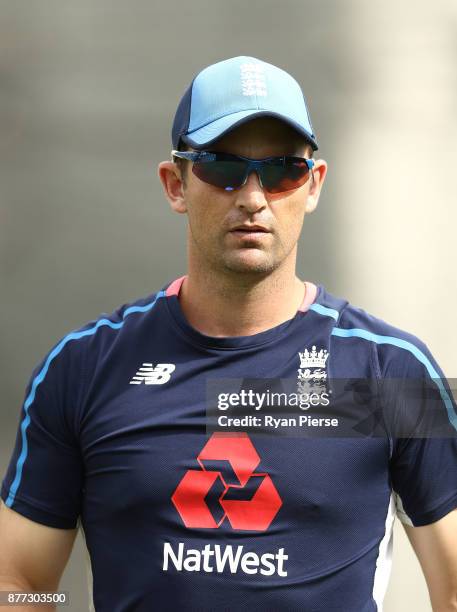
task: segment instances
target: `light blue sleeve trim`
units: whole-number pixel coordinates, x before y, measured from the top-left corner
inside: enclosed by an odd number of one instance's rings
[[[394,336],[380,335],[361,328],[353,328],[347,329],[335,327],[330,334],[341,337],[358,337],[381,344],[390,344],[409,351],[422,363],[438,388],[446,408],[447,413],[449,420],[453,427],[457,430],[457,415],[454,409],[452,401],[444,385],[441,377],[427,356],[417,347],[412,343],[408,341]],[[338,311],[323,306],[319,304],[312,304],[309,308],[320,314],[331,317],[337,320],[339,315]]]
[[[326,307],[316,303],[310,305],[309,309],[314,311],[320,314],[325,316],[329,316],[333,318],[334,318],[336,322],[338,319],[339,313],[337,310]]]
[[[86,336],[94,335],[99,328],[103,326],[107,326],[116,330],[122,327],[127,316],[134,313],[141,312],[148,312],[155,304],[157,299],[165,296],[165,290],[161,290],[156,295],[155,299],[151,302],[143,306],[131,306],[124,311],[122,321],[115,323],[105,318],[99,319],[95,325],[89,329],[78,332],[72,332],[65,336],[61,341],[49,354],[43,367],[37,376],[33,380],[30,392],[24,403],[25,416],[20,425],[22,445],[22,449],[16,464],[16,472],[15,477],[11,485],[7,499],[5,503],[8,507],[12,507],[21,479],[23,466],[27,457],[28,449],[27,437],[26,433],[30,422],[29,409],[35,398],[37,388],[44,379],[51,363],[69,341],[81,339]]]
[[[452,401],[446,389],[443,384],[442,379],[429,359],[421,350],[412,343],[406,340],[392,336],[382,335],[376,334],[360,328],[353,328],[347,329],[335,327],[332,331],[332,335],[343,337],[358,337],[381,344],[390,344],[409,351],[422,363],[438,388],[446,408],[449,420],[453,426],[457,431],[457,415],[455,412]]]

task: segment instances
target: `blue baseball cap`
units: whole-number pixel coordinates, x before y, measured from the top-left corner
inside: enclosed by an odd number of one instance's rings
[[[305,137],[314,150],[318,148],[305,98],[300,86],[292,76],[280,68],[256,58],[248,56],[238,56],[210,65],[199,72],[194,78],[179,103],[172,126],[172,148],[178,150],[180,139],[195,149],[203,149],[233,129],[257,117],[268,116],[282,120]]]

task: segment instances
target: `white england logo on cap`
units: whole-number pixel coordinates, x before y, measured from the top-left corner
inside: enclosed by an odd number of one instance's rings
[[[261,64],[249,63],[245,63],[240,66],[241,74],[242,93],[246,96],[258,95],[259,96],[267,96],[267,91],[264,72],[264,68]]]

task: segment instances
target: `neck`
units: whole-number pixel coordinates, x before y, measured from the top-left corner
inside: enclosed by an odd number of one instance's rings
[[[240,336],[256,334],[276,326],[294,317],[303,302],[306,284],[295,275],[295,270],[278,269],[267,275],[245,275],[238,273],[225,273],[189,266],[189,271],[182,284],[179,293],[180,305],[189,324],[202,333],[214,337]]]

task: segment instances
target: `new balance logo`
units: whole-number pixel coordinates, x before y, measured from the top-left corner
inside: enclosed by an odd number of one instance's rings
[[[175,370],[175,364],[167,363],[160,363],[155,366],[151,363],[143,363],[142,366],[132,378],[129,384],[141,385],[143,383],[147,385],[156,384],[163,384],[169,381],[171,373]]]

